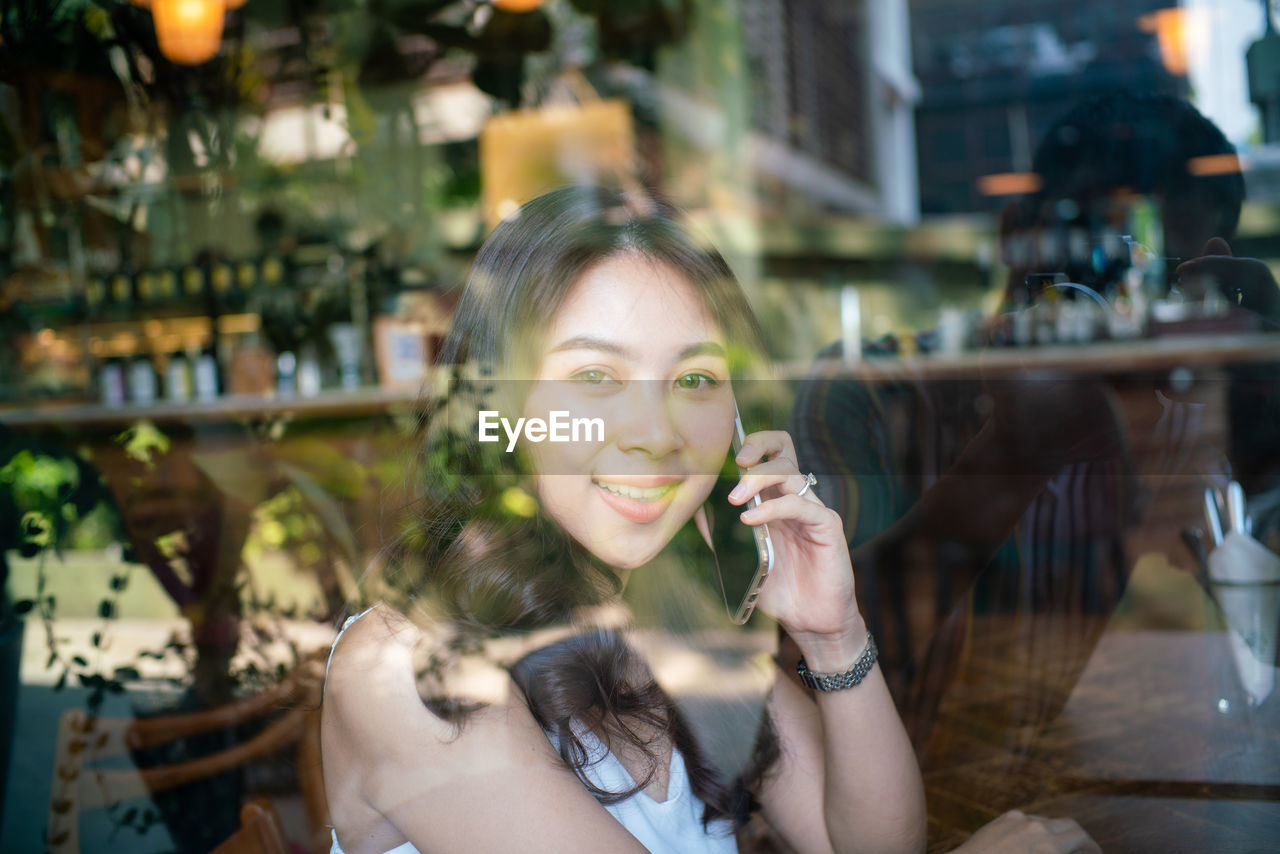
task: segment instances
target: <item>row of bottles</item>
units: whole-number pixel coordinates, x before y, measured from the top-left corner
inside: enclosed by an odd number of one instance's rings
[[[84,314],[89,320],[133,319],[141,311],[205,309],[211,303],[221,312],[243,310],[252,292],[281,287],[286,283],[286,267],[284,258],[272,256],[262,259],[112,273],[108,275],[91,275],[85,279]]]
[[[255,330],[219,334],[216,348],[210,335],[189,338],[179,347],[171,335],[163,339],[140,339],[135,336],[123,336],[97,345],[98,358],[97,379],[99,400],[108,407],[145,406],[164,401],[174,403],[213,401],[225,395],[294,396],[311,397],[327,389],[356,390],[361,386],[359,332],[352,324],[333,324],[328,331],[332,358],[323,360],[314,345],[305,345],[297,351],[272,352]]]
[[[192,400],[209,401],[216,399],[220,393],[219,371],[215,356],[210,346],[191,352],[180,350],[164,355],[161,360],[153,359],[149,354],[139,353],[131,357],[111,356],[103,361],[99,370],[99,384],[102,403],[110,407],[119,407],[128,404],[149,405],[163,399],[174,402],[184,402]]]

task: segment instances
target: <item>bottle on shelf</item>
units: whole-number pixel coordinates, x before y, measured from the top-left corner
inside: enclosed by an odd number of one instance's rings
[[[131,403],[139,405],[150,405],[155,403],[158,395],[158,384],[155,368],[149,354],[143,350],[139,350],[128,362],[128,383],[129,399]]]
[[[269,349],[261,342],[261,337],[257,331],[241,334],[230,347],[231,353],[226,372],[227,391],[231,394],[266,395],[276,391],[276,362]]]
[[[104,276],[91,274],[85,278],[85,295],[86,317],[91,320],[100,319],[108,300],[108,282]]]
[[[197,400],[204,402],[215,400],[221,393],[221,386],[217,361],[213,347],[211,343],[201,348],[195,359],[193,372],[195,396]]]
[[[231,264],[219,261],[211,266],[209,272],[209,283],[215,304],[220,312],[235,311],[242,307],[243,302],[240,298],[240,292],[236,286],[235,272]]]
[[[185,352],[180,349],[175,349],[168,354],[165,375],[165,393],[168,400],[174,402],[184,402],[190,400],[192,396],[192,376],[191,367]]]
[[[283,257],[278,256],[267,256],[260,264],[260,280],[263,286],[268,289],[280,288],[284,285],[287,271]]]
[[[304,397],[313,397],[319,394],[321,390],[322,382],[320,366],[314,345],[308,344],[303,347],[297,366],[297,389],[299,394]]]
[[[297,392],[297,359],[294,353],[290,351],[283,351],[277,358],[277,392],[280,397],[293,397]]]
[[[128,273],[118,272],[109,277],[107,284],[107,298],[105,314],[108,318],[120,320],[127,320],[132,318],[134,314],[134,300],[133,279]]]
[[[135,295],[140,306],[143,310],[154,308],[158,301],[158,291],[156,275],[151,270],[143,270],[136,275],[134,281]]]
[[[126,401],[126,390],[125,367],[124,361],[121,357],[112,355],[106,358],[102,363],[98,376],[101,400],[104,406],[115,408],[123,406]]]
[[[350,391],[358,389],[361,383],[360,372],[360,351],[361,345],[358,327],[352,323],[333,323],[328,330],[328,336],[337,360],[339,382],[343,390]]]
[[[180,274],[182,299],[189,304],[202,304],[205,297],[206,278],[204,269],[197,265],[188,265],[182,269]]]
[[[156,301],[158,305],[173,306],[180,302],[178,277],[175,271],[171,269],[165,268],[153,272]]]

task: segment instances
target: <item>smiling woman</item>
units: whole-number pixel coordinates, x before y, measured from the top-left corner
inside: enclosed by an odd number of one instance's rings
[[[596,189],[571,187],[534,200],[498,227],[479,253],[443,351],[440,393],[427,399],[421,421],[417,505],[403,533],[388,550],[391,602],[345,630],[331,660],[323,722],[324,767],[336,852],[491,851],[738,851],[734,832],[756,810],[791,849],[807,851],[916,850],[923,844],[923,797],[914,758],[875,662],[875,650],[857,607],[843,529],[797,469],[791,438],[782,432],[750,433],[735,460],[744,473],[729,503],[764,499],[733,524],[769,525],[778,559],[757,604],[794,638],[818,679],[816,696],[783,673],[773,679],[753,760],[731,782],[658,680],[628,624],[622,591],[691,550],[710,554],[709,496],[729,452],[735,422],[734,382],[748,374],[761,347],[758,327],[724,260],[691,240],[668,205]],[[576,440],[516,443],[515,434],[573,417],[602,427]],[[687,579],[669,575],[654,595],[674,608],[688,592]],[[512,453],[497,443],[496,425],[505,423]],[[484,696],[462,675],[487,677]],[[520,412],[513,426],[498,412]]]

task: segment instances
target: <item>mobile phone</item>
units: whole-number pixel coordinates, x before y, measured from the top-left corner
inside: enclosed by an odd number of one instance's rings
[[[745,431],[735,403],[734,433],[730,451],[708,501],[707,510],[710,544],[714,556],[717,581],[730,619],[737,625],[745,624],[753,613],[759,594],[773,566],[775,551],[766,525],[750,526],[738,519],[740,513],[761,503],[760,496],[753,496],[745,506],[729,504],[728,494],[739,481],[744,471],[737,466],[736,457],[745,440]]]

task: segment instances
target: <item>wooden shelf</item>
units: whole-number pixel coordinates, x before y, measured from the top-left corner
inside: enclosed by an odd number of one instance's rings
[[[98,427],[127,426],[142,418],[157,422],[215,423],[272,418],[289,415],[312,418],[335,417],[360,417],[413,406],[419,398],[418,392],[372,388],[353,391],[326,391],[312,397],[247,395],[224,396],[211,401],[163,402],[147,405],[126,405],[110,407],[97,403],[41,404],[24,407],[0,407],[0,423],[10,427],[44,428],[74,426]]]

